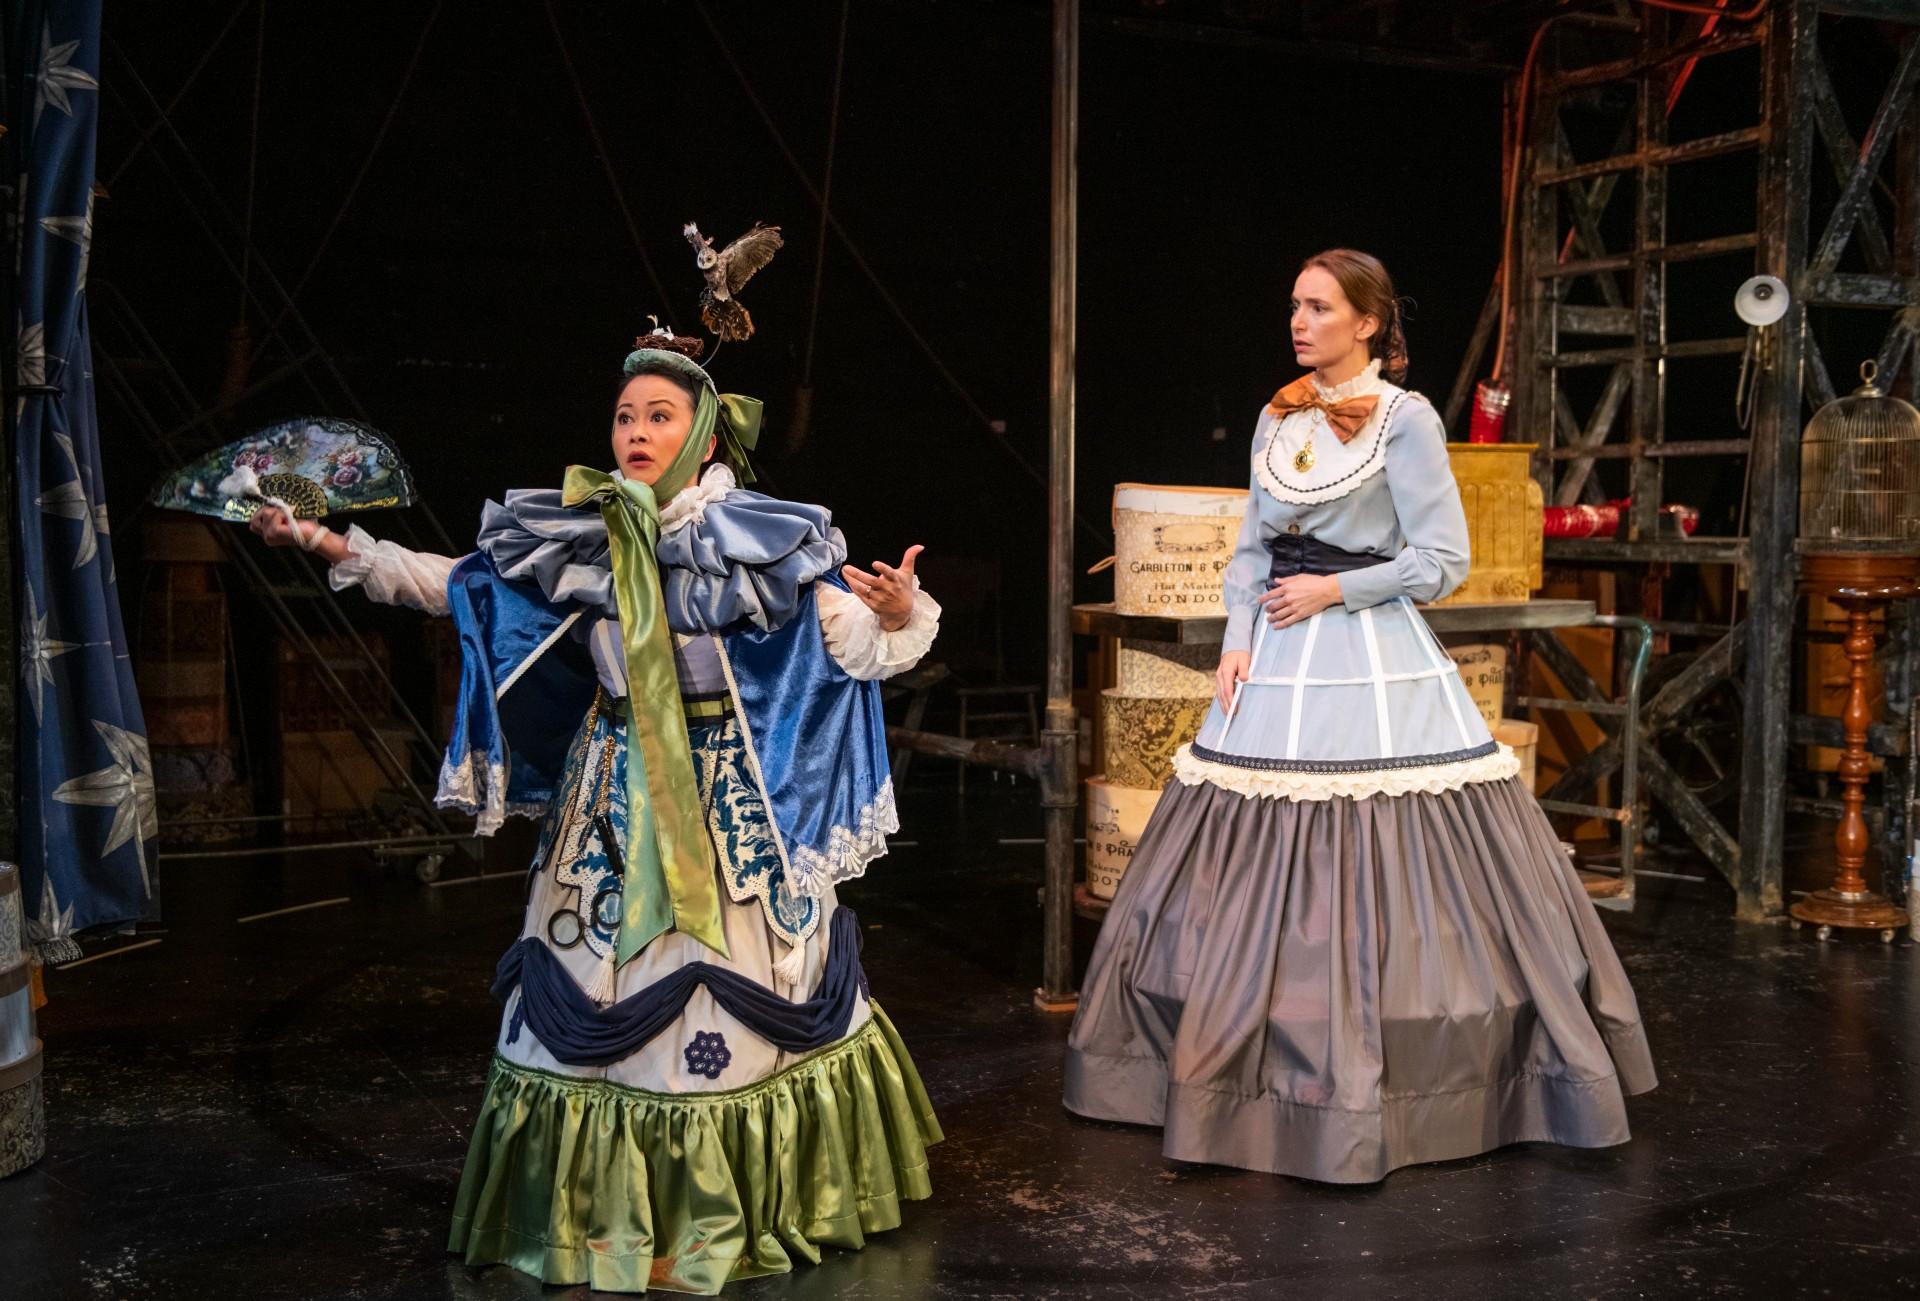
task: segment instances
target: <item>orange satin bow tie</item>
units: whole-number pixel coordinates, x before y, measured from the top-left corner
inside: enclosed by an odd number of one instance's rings
[[[1300,410],[1320,410],[1342,443],[1348,442],[1362,430],[1379,402],[1378,395],[1355,396],[1336,402],[1330,402],[1320,396],[1311,376],[1305,376],[1280,390],[1271,401],[1269,408],[1280,419]]]

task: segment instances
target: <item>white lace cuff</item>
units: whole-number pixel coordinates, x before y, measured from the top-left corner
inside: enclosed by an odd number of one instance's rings
[[[920,586],[917,576],[914,580],[915,601],[908,622],[898,630],[883,630],[876,614],[853,594],[823,582],[816,586],[816,604],[828,651],[849,675],[858,680],[885,679],[913,669],[930,648],[937,634],[941,608]]]
[[[415,552],[389,541],[377,541],[355,523],[345,533],[349,555],[329,570],[329,583],[335,592],[361,585],[369,598],[379,603],[404,605],[431,615],[445,615],[450,610],[445,583],[457,559],[429,553]]]

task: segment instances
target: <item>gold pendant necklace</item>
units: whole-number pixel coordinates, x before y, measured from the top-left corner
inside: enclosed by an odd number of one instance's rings
[[[1310,418],[1308,429],[1304,437],[1303,444],[1291,460],[1296,472],[1303,474],[1312,469],[1317,459],[1314,449],[1312,421]],[[1323,412],[1314,412],[1315,416],[1322,421],[1327,421]]]

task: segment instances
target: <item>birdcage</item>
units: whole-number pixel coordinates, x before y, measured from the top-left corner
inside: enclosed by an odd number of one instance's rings
[[[1851,395],[1834,400],[1817,411],[1803,433],[1801,453],[1800,535],[1804,539],[1827,544],[1851,542],[1920,542],[1920,411],[1904,400],[1882,393],[1875,383],[1878,368],[1870,360],[1861,366],[1863,385]]]

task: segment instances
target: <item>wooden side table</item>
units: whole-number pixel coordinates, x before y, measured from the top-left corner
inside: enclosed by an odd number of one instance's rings
[[[1874,651],[1873,613],[1891,601],[1913,597],[1920,589],[1920,558],[1897,554],[1811,552],[1803,556],[1801,585],[1809,591],[1829,597],[1846,611],[1849,623],[1843,647],[1849,664],[1848,699],[1842,716],[1845,745],[1838,767],[1843,813],[1835,838],[1836,871],[1832,885],[1799,899],[1789,909],[1791,926],[1815,925],[1818,939],[1830,940],[1834,928],[1875,930],[1889,944],[1909,920],[1907,911],[1869,888],[1863,871],[1871,841],[1864,814],[1865,788],[1872,771],[1866,738],[1881,703],[1868,691],[1867,682]]]

